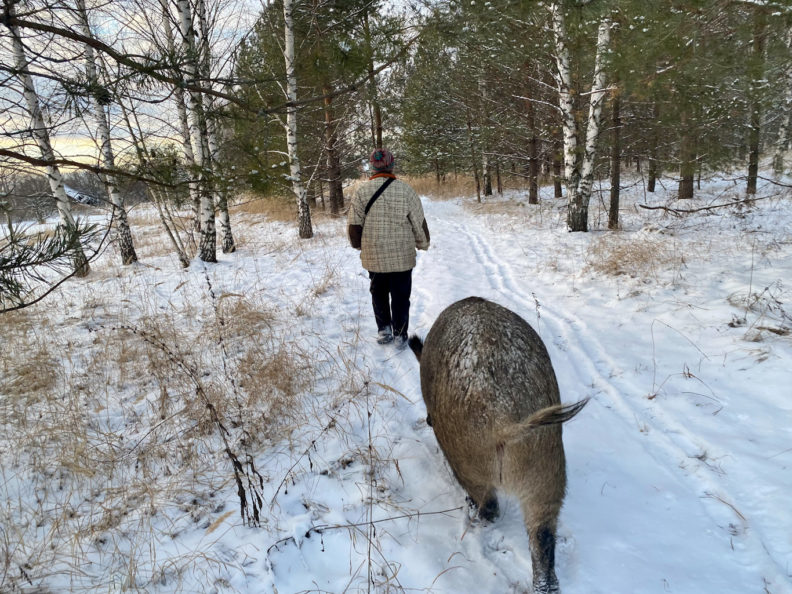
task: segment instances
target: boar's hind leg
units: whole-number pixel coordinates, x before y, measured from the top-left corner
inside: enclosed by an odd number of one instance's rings
[[[546,526],[542,527],[530,534],[534,594],[551,594],[559,592],[559,587],[554,568],[555,542],[555,531]]]
[[[554,567],[555,563],[556,528],[556,523],[559,510],[553,506],[544,509],[542,514],[537,517],[536,509],[532,512],[523,505],[523,510],[529,535],[531,552],[534,594],[553,594],[559,592],[559,586]]]

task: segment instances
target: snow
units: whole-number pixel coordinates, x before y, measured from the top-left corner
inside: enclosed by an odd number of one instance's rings
[[[1,532],[13,563],[0,573],[0,589],[174,592],[361,592],[403,591],[501,593],[527,591],[531,573],[529,546],[516,500],[501,499],[502,516],[490,525],[470,521],[465,501],[425,421],[417,363],[411,352],[376,344],[367,280],[356,251],[347,246],[343,221],[315,218],[315,238],[300,242],[292,226],[243,213],[234,220],[241,248],[210,267],[196,261],[184,272],[172,256],[152,254],[140,265],[119,269],[109,251],[93,266],[92,278],[67,283],[36,312],[48,318],[48,340],[70,345],[71,352],[51,351],[72,375],[97,364],[95,347],[118,326],[168,314],[195,342],[208,375],[216,374],[248,345],[268,332],[297,341],[301,352],[321,373],[301,389],[293,430],[255,441],[254,461],[264,480],[261,526],[243,524],[231,468],[215,438],[192,441],[189,418],[161,444],[173,482],[153,471],[150,492],[126,509],[116,509],[118,482],[136,477],[134,444],[145,444],[176,420],[159,418],[150,377],[113,379],[105,395],[73,394],[74,403],[103,403],[93,418],[113,440],[119,460],[116,476],[78,478],[75,470],[51,465],[46,481],[33,468],[34,448],[16,448],[9,404],[0,409],[3,507]],[[411,329],[424,337],[441,310],[471,294],[494,300],[523,316],[546,342],[565,403],[591,396],[590,404],[563,429],[569,485],[559,524],[556,569],[564,593],[792,593],[792,521],[788,495],[792,489],[792,318],[792,199],[767,183],[753,208],[702,211],[682,216],[637,207],[639,203],[689,209],[737,200],[743,188],[723,176],[707,182],[695,201],[674,202],[671,189],[645,195],[639,182],[623,198],[621,232],[603,231],[607,218],[596,196],[592,203],[592,233],[567,233],[564,205],[545,187],[537,207],[516,191],[478,205],[471,196],[423,202],[432,237],[430,250],[420,253],[413,277]],[[276,318],[218,349],[198,339],[197,332],[221,305],[242,297]],[[106,501],[120,517],[115,524],[96,525],[96,513]],[[25,553],[48,541],[57,545],[50,557]],[[72,505],[74,517],[55,521],[56,509]],[[614,253],[624,274],[610,274]],[[37,405],[33,399],[25,414],[31,424]],[[69,486],[58,496],[52,476]],[[190,402],[190,386],[173,400]]]

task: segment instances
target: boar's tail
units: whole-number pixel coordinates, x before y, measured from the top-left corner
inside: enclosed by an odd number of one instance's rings
[[[418,336],[414,334],[409,339],[408,344],[411,349],[420,363],[423,347],[423,342]]]
[[[573,404],[567,405],[555,405],[541,409],[526,419],[522,421],[503,428],[499,432],[499,438],[504,442],[509,442],[516,441],[526,436],[527,433],[541,426],[558,424],[563,423],[571,419],[582,410],[590,398],[586,398]]]

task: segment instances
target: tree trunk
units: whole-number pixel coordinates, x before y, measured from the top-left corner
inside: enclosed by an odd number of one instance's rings
[[[538,179],[539,175],[538,144],[537,129],[535,119],[535,109],[532,101],[527,99],[528,119],[528,124],[531,136],[530,135],[528,146],[529,168],[529,204],[538,204]]]
[[[476,112],[476,118],[478,122],[479,134],[479,140],[481,148],[482,178],[483,176],[483,192],[484,196],[493,196],[492,171],[492,153],[490,144],[491,136],[491,131],[487,116],[487,106],[489,102],[488,89],[482,73],[479,75],[478,84],[480,99]]]
[[[51,191],[56,203],[60,218],[60,226],[70,232],[76,229],[76,223],[72,215],[69,199],[66,193],[61,173],[55,162],[55,156],[51,144],[48,130],[46,126],[31,74],[30,74],[22,40],[17,29],[10,25],[8,26],[12,39],[12,48],[16,75],[22,84],[24,98],[31,117],[31,133],[39,149],[43,160],[49,163],[46,167],[47,176]],[[90,265],[78,241],[74,247],[74,254],[72,262],[75,277],[86,277],[90,270]],[[9,6],[8,11],[13,11],[13,5]]]
[[[337,148],[337,125],[332,107],[332,98],[329,96],[333,90],[330,85],[323,86],[324,100],[325,130],[325,147],[328,177],[330,205],[330,213],[334,216],[338,216],[344,204],[343,190],[342,185],[340,160]]]
[[[369,16],[368,8],[364,10],[363,18],[364,35],[368,57],[368,68],[369,98],[372,116],[371,124],[372,140],[375,150],[383,147],[382,135],[383,131],[382,117],[381,108],[378,99],[377,85],[375,72],[374,59],[374,53],[370,29]]]
[[[575,112],[572,77],[571,56],[566,42],[567,36],[563,8],[558,2],[554,2],[549,5],[555,41],[555,53],[557,69],[556,75],[558,87],[562,127],[562,152],[564,168],[564,180],[571,198],[571,190],[576,191],[580,177],[577,151],[578,139],[578,133]]]
[[[574,109],[574,95],[572,85],[572,73],[570,52],[566,42],[566,31],[563,9],[558,2],[553,2],[549,6],[554,34],[557,66],[557,79],[559,91],[559,106],[561,110],[564,147],[565,178],[568,197],[568,213],[567,222],[569,230],[575,232],[584,232],[588,230],[588,206],[593,186],[593,179],[598,135],[600,130],[601,110],[605,94],[606,76],[606,54],[610,40],[611,21],[606,17],[601,20],[598,29],[593,80],[587,121],[585,130],[586,137],[582,159],[578,158],[578,132]]]
[[[104,105],[109,103],[110,96],[108,91],[101,86],[97,70],[95,57],[93,49],[89,44],[84,47],[86,66],[86,78],[91,96],[91,104],[98,135],[101,160],[104,167],[109,170],[115,169],[114,154],[111,142],[109,124]],[[112,207],[122,264],[127,265],[137,261],[136,254],[124,204],[114,176],[108,173],[102,176]],[[85,5],[85,0],[77,0],[77,6],[82,32],[86,38],[93,38]]]
[[[186,164],[193,169],[197,167],[196,159],[191,144],[189,120],[184,90],[178,85],[173,85],[174,99],[178,116],[182,150]],[[190,199],[193,212],[193,228],[196,232],[201,233],[201,204],[200,193],[197,181],[191,178],[188,183]],[[162,16],[162,24],[166,41],[166,46],[171,55],[175,55],[176,50],[171,27],[171,18],[167,0],[160,0]],[[173,72],[176,78],[181,79],[181,72]]]
[[[649,176],[647,182],[647,191],[654,194],[656,187],[657,172],[651,168],[651,163],[650,165]]]
[[[622,124],[620,115],[621,101],[619,89],[615,89],[612,105],[612,114],[613,132],[611,162],[611,184],[608,228],[613,230],[618,229],[619,223],[620,189],[621,147],[621,128]]]
[[[603,18],[599,25],[595,59],[595,68],[586,129],[586,141],[581,168],[580,184],[576,196],[569,199],[575,203],[575,209],[582,212],[574,217],[579,222],[577,227],[570,226],[570,231],[587,231],[588,205],[593,188],[597,143],[601,125],[601,113],[606,94],[607,75],[606,68],[606,54],[610,40],[611,23],[607,18]],[[574,218],[570,215],[570,221]]]
[[[216,174],[216,167],[219,157],[219,151],[218,126],[214,112],[214,104],[212,96],[206,96],[206,120],[207,138],[213,181],[212,185],[214,204],[220,223],[221,250],[225,253],[233,253],[236,249],[232,231],[228,201],[228,187],[220,184]],[[199,62],[201,77],[207,85],[212,85],[212,59],[209,35],[209,26],[204,0],[196,0],[195,4],[199,25]]]
[[[554,187],[554,198],[559,199],[563,197],[562,176],[562,163],[561,150],[556,150],[553,154],[552,166]]]
[[[746,195],[756,195],[757,185],[760,151],[760,137],[762,112],[761,87],[765,69],[765,48],[767,16],[763,7],[757,5],[754,9],[753,54],[751,105],[749,136],[749,154],[748,175],[746,191]]]
[[[653,104],[653,114],[652,131],[649,152],[650,152],[648,174],[647,191],[651,193],[655,192],[656,182],[658,175],[659,177],[658,148],[659,141],[658,134],[659,106],[657,100]]]
[[[496,160],[495,167],[496,175],[497,191],[499,195],[503,195],[503,187],[501,173],[500,160]]]
[[[203,262],[216,263],[216,241],[215,212],[212,188],[211,155],[208,143],[208,133],[202,95],[199,91],[192,89],[188,92],[189,102],[190,136],[199,171],[197,182],[200,196],[201,212],[201,232],[198,255]],[[195,34],[189,0],[178,0],[177,6],[180,18],[180,31],[186,55],[184,66],[186,81],[193,86],[198,86],[199,58],[195,45]]]
[[[290,174],[293,191],[297,199],[299,238],[306,239],[313,237],[310,208],[307,199],[305,187],[302,180],[301,166],[298,153],[297,118],[297,108],[295,104],[297,100],[297,81],[295,71],[295,47],[293,17],[293,0],[284,0],[283,10],[284,14],[284,53],[287,81],[287,100],[289,104],[287,108],[287,122],[286,126],[287,148],[290,165]]]
[[[680,124],[682,135],[680,146],[680,179],[678,189],[678,199],[692,199],[694,196],[694,188],[696,165],[695,161],[696,157],[695,140],[692,136],[689,123],[690,116],[684,109],[681,115]]]
[[[468,110],[467,119],[467,125],[469,138],[471,157],[471,162],[473,169],[476,188],[477,200],[480,204],[481,200],[481,185],[476,154],[475,145],[472,129],[472,125],[470,112]]]

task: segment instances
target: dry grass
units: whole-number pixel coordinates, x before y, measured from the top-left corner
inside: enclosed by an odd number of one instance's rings
[[[414,188],[418,194],[441,200],[463,197],[476,197],[476,185],[473,176],[448,174],[439,184],[434,175],[418,176],[407,176],[401,177]],[[528,185],[526,178],[510,175],[504,175],[502,181],[504,191],[514,190],[527,191]]]
[[[439,184],[434,176],[405,176],[401,178],[411,185],[419,195],[424,195],[438,200],[458,198],[462,196],[475,196],[476,192],[475,187],[475,181],[472,177],[464,176],[458,176],[448,175],[445,181],[441,181]]]
[[[151,539],[170,538],[199,521],[208,524],[221,499],[214,496],[234,475],[225,454],[226,443],[244,461],[254,444],[287,439],[293,428],[306,425],[304,394],[316,383],[316,362],[275,311],[238,295],[226,295],[166,311],[160,307],[139,316],[94,294],[84,303],[80,318],[95,331],[74,331],[74,319],[65,322],[67,334],[47,321],[46,311],[33,308],[0,316],[5,349],[0,354],[0,429],[0,501],[0,592],[44,588],[52,575],[67,575],[77,589],[100,583],[124,583],[134,591],[157,578],[177,588],[180,572],[220,561],[188,552],[183,558],[157,560]],[[87,570],[83,566],[87,554],[100,561]],[[225,425],[225,438],[217,424]],[[154,304],[137,304],[145,310]]]
[[[297,221],[297,209],[295,200],[290,197],[284,196],[271,196],[267,197],[249,196],[244,196],[235,204],[230,209],[231,216],[242,214],[255,215],[261,215],[272,221],[289,222]]]
[[[238,216],[249,217],[262,217],[267,220],[296,225],[298,218],[296,202],[293,196],[271,196],[267,197],[247,196],[241,197],[238,203],[231,207],[231,218]],[[337,216],[332,216],[329,211],[329,205],[320,200],[310,205],[312,220],[317,221],[342,219],[346,217],[343,212]],[[345,198],[348,202],[350,195],[350,189],[345,189]]]
[[[658,281],[666,271],[678,271],[684,264],[684,258],[673,238],[660,236],[656,237],[645,236],[631,237],[621,234],[605,233],[591,242],[587,257],[587,265],[591,270],[611,276],[625,275],[641,279],[652,278]]]
[[[156,543],[173,539],[197,526],[208,528],[230,513],[240,523],[234,470],[225,449],[235,453],[245,476],[250,477],[249,460],[260,459],[262,452],[283,451],[287,457],[319,438],[342,433],[341,439],[353,442],[343,460],[354,457],[382,473],[393,462],[377,458],[355,432],[371,419],[369,406],[398,397],[390,393],[368,394],[367,372],[321,336],[295,333],[293,313],[310,315],[313,304],[338,288],[339,280],[334,256],[319,256],[309,285],[290,307],[266,305],[267,294],[214,294],[193,277],[177,283],[151,281],[145,271],[119,276],[105,258],[96,265],[107,275],[96,275],[73,291],[67,290],[59,307],[37,307],[0,316],[4,348],[0,354],[0,485],[0,592],[41,591],[67,582],[74,591],[104,587],[144,592],[155,583],[163,590],[178,591],[183,575],[213,574],[213,568],[230,563],[185,546],[182,554],[158,559]],[[139,208],[140,225],[134,230],[144,249],[154,254],[163,239],[157,218]],[[309,454],[292,467],[289,476],[312,472]]]
[[[26,404],[52,390],[58,379],[60,366],[48,336],[51,329],[44,319],[27,310],[19,310],[0,315],[0,335],[3,336],[4,348],[0,350],[0,391],[8,404],[17,397],[24,396]]]
[[[132,228],[133,238],[135,249],[139,259],[143,261],[155,258],[170,256],[175,257],[175,251],[173,246],[169,239],[163,234],[161,227],[148,225],[139,225]],[[189,241],[188,233],[182,233],[181,235],[186,246],[192,245]]]

